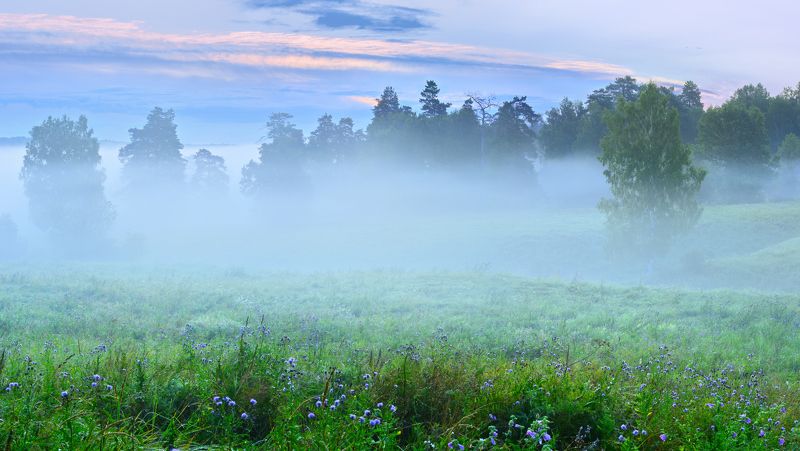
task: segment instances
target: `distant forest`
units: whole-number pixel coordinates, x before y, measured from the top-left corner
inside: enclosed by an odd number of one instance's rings
[[[599,163],[612,116],[623,106],[638,101],[642,92],[648,92],[650,105],[666,102],[667,110],[661,117],[677,114],[679,145],[688,160],[675,170],[697,166],[708,175],[699,193],[702,202],[749,202],[799,197],[800,161],[800,84],[773,96],[760,84],[742,86],[721,106],[704,108],[699,87],[689,80],[680,88],[641,84],[631,77],[623,77],[591,93],[584,101],[565,98],[558,106],[540,114],[524,95],[501,100],[491,96],[467,95],[459,107],[440,100],[438,84],[428,80],[420,93],[418,110],[400,103],[396,90],[387,86],[376,100],[372,119],[365,130],[355,128],[354,120],[323,115],[308,136],[293,123],[290,113],[274,113],[267,119],[267,133],[256,157],[241,169],[240,192],[257,200],[277,197],[299,199],[311,191],[313,178],[346,173],[348,177],[388,166],[414,172],[447,172],[485,182],[513,184],[516,196],[534,196],[538,169],[549,161],[578,158]],[[114,209],[104,193],[105,174],[100,164],[99,143],[84,115],[76,119],[51,117],[31,130],[21,174],[34,223],[51,235],[65,237],[102,235],[114,219]],[[119,150],[125,194],[144,200],[143,206],[167,199],[179,202],[178,193],[189,192],[201,199],[220,199],[230,192],[228,172],[224,158],[202,148],[193,153],[192,174],[188,174],[173,110],[156,107],[149,114],[142,128],[131,128],[129,143]],[[625,134],[624,115],[619,116],[616,127]],[[9,217],[0,220],[11,228]],[[619,134],[613,140],[628,139]],[[637,128],[647,134],[647,126]],[[572,183],[566,173],[564,183]]]

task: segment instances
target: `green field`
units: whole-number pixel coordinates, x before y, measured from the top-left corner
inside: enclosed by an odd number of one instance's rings
[[[7,449],[228,448],[301,449],[429,448],[504,449],[766,449],[800,447],[800,378],[800,298],[797,281],[800,204],[709,207],[700,223],[644,281],[653,287],[635,282],[641,268],[633,265],[611,284],[601,246],[580,246],[602,236],[602,221],[587,209],[536,220],[534,215],[473,218],[449,235],[450,258],[494,262],[488,268],[294,272],[241,267],[140,263],[7,265],[0,269],[0,394],[0,447]],[[445,224],[429,220],[411,233],[429,232],[429,243],[444,239]],[[576,274],[587,274],[587,282],[559,270],[577,261]],[[471,241],[477,244],[459,254],[454,250]],[[391,243],[386,252],[399,251],[403,243]]]

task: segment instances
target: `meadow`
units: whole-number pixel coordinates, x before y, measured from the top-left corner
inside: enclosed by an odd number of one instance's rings
[[[559,260],[553,259],[550,277],[524,275],[549,255],[558,255],[559,240],[593,242],[603,223],[581,210],[540,222],[498,215],[464,224],[448,241],[454,249],[483,232],[485,248],[504,253],[508,271],[489,266],[464,269],[407,269],[283,272],[270,268],[151,263],[5,264],[0,269],[0,445],[7,449],[570,449],[766,449],[800,447],[798,372],[800,368],[800,300],[793,274],[800,205],[791,203],[710,207],[694,232],[641,284],[640,267],[614,283],[604,282],[598,247],[572,246],[588,258],[561,254],[563,262],[585,261],[583,270],[595,279],[558,276]],[[445,228],[428,219],[424,226],[434,243]],[[557,224],[562,236],[555,236],[548,224]]]

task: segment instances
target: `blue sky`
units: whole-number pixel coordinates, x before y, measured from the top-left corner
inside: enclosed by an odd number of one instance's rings
[[[29,0],[0,7],[0,136],[20,136],[49,115],[86,114],[101,139],[126,141],[128,128],[141,125],[148,110],[157,105],[176,109],[180,137],[187,143],[255,143],[264,133],[263,125],[270,112],[283,111],[294,114],[298,124],[308,131],[321,113],[353,117],[361,128],[370,118],[370,102],[387,84],[396,87],[403,103],[416,107],[418,94],[427,79],[437,80],[445,98],[458,106],[467,92],[506,96],[527,95],[536,110],[542,112],[565,96],[580,98],[618,76],[629,75],[670,85],[692,79],[703,89],[706,103],[718,103],[743,83],[763,82],[773,94],[800,81],[800,42],[796,37],[800,4],[793,2],[688,1],[656,2],[609,0],[506,0],[374,1],[314,0],[140,0],[134,3],[96,0]]]

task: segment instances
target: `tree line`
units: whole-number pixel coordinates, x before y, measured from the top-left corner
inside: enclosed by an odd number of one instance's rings
[[[689,80],[680,88],[641,84],[631,77],[622,77],[588,95],[584,101],[565,98],[558,106],[541,113],[535,111],[525,95],[499,101],[495,96],[466,95],[458,108],[442,100],[437,82],[428,80],[419,96],[419,111],[401,103],[395,89],[386,86],[372,109],[373,117],[365,130],[355,128],[354,120],[323,115],[308,136],[293,123],[291,114],[277,112],[268,118],[266,141],[258,148],[258,157],[241,168],[240,192],[258,199],[278,195],[301,195],[309,190],[311,177],[321,172],[335,172],[339,166],[381,160],[414,170],[455,170],[478,167],[489,177],[518,180],[535,187],[536,169],[544,160],[577,157],[600,158],[617,201],[624,197],[609,176],[616,164],[612,155],[627,145],[642,146],[647,143],[614,135],[627,126],[615,115],[641,100],[646,91],[650,108],[663,110],[656,116],[678,134],[664,142],[669,155],[678,155],[675,170],[686,171],[684,164],[701,166],[720,179],[704,194],[696,172],[689,180],[673,179],[676,186],[686,182],[709,199],[723,201],[736,199],[761,200],[765,183],[781,171],[793,175],[785,181],[797,192],[800,151],[800,84],[773,97],[761,84],[742,86],[721,106],[704,108],[699,87]],[[76,119],[51,117],[31,130],[21,174],[34,223],[59,241],[69,241],[74,237],[100,237],[110,226],[116,213],[104,194],[105,175],[100,166],[99,144],[84,115]],[[230,184],[224,159],[203,148],[192,155],[195,170],[186,184],[186,162],[173,111],[154,107],[142,128],[129,129],[130,142],[119,150],[125,194],[149,200],[187,191],[203,197],[224,196]],[[634,152],[619,171],[630,170],[644,154]],[[13,222],[3,217],[0,230],[14,230]],[[600,205],[609,214],[616,209],[613,202]]]

